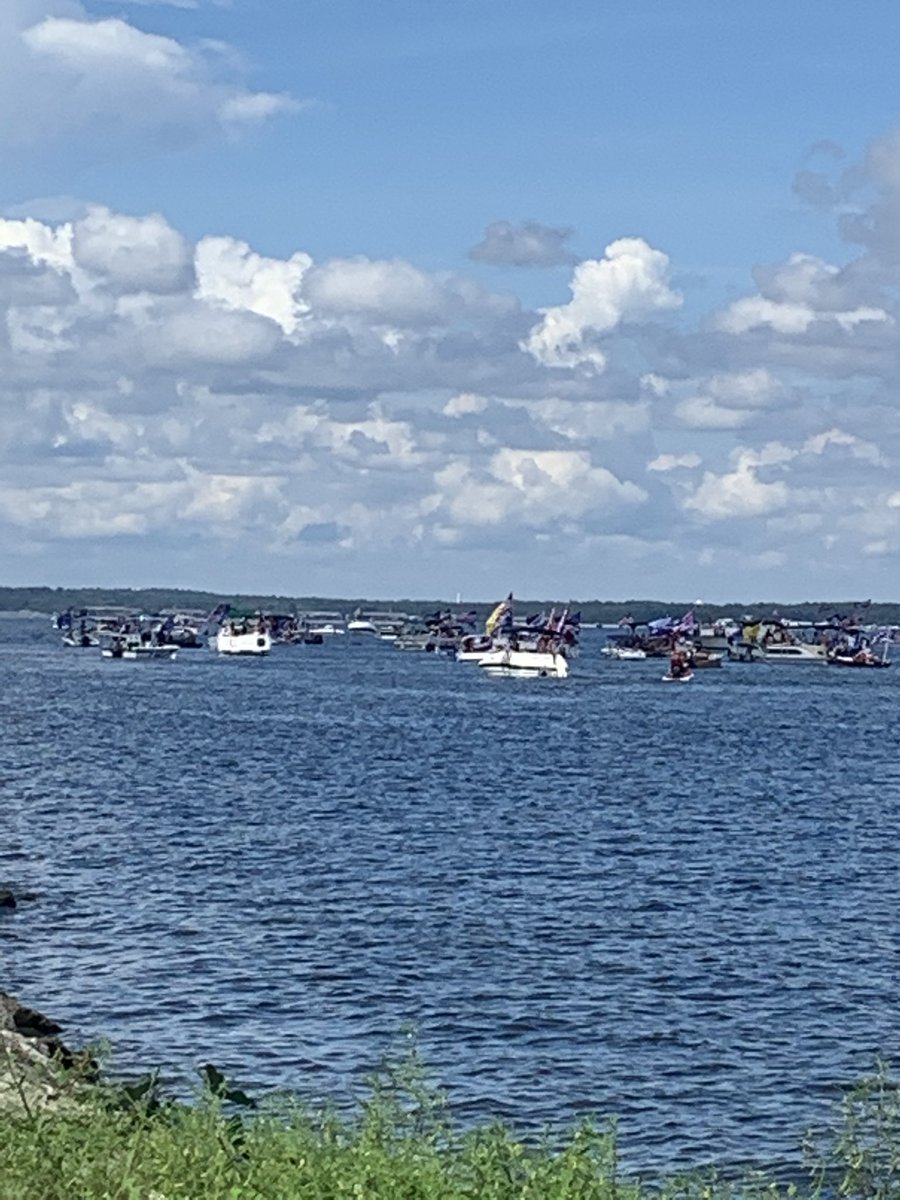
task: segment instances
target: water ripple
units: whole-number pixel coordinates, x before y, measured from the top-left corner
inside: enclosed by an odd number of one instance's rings
[[[184,1081],[197,1063],[214,1060],[245,1084],[295,1087],[308,1096],[346,1096],[407,1025],[417,1026],[424,1055],[465,1119],[497,1115],[534,1131],[591,1113],[619,1115],[627,1163],[646,1166],[724,1159],[796,1160],[803,1129],[826,1113],[836,1085],[897,1054],[896,840],[900,774],[892,737],[897,697],[895,672],[851,673],[733,665],[681,689],[660,688],[658,663],[606,663],[590,636],[567,684],[486,680],[474,669],[369,643],[278,649],[267,662],[220,660],[205,652],[183,653],[175,663],[124,664],[62,650],[44,626],[3,620],[0,645],[4,730],[0,877],[39,897],[0,919],[5,985],[88,1037],[110,1037],[121,1070],[161,1063],[171,1078]]]

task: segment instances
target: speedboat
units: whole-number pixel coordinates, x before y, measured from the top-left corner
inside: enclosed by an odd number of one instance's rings
[[[796,641],[763,643],[754,655],[755,660],[770,663],[785,663],[823,665],[827,663],[826,647],[822,645]]]
[[[507,647],[492,650],[480,658],[478,665],[491,675],[499,676],[550,677],[564,679],[569,675],[569,665],[566,656],[559,651],[518,650]]]
[[[240,625],[228,625],[220,629],[213,640],[215,648],[220,654],[241,655],[254,655],[258,656],[270,653],[272,643],[270,634],[264,629],[249,630]]]
[[[837,666],[853,668],[874,668],[879,669],[892,666],[890,660],[885,657],[878,657],[869,650],[864,648],[854,652],[848,649],[841,651],[831,651],[826,657],[827,664]]]
[[[494,643],[492,638],[488,636],[480,637],[476,635],[470,635],[463,638],[455,652],[455,659],[459,662],[473,662],[478,663],[494,649]]]
[[[637,647],[629,647],[612,645],[602,648],[601,652],[608,657],[618,660],[645,660],[647,657],[646,651]]]
[[[174,645],[142,640],[139,636],[115,637],[111,643],[100,650],[103,658],[135,661],[145,661],[163,659],[174,660],[177,654],[178,647]]]

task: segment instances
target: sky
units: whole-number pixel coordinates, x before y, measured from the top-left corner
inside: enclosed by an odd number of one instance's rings
[[[534,598],[897,599],[900,561],[900,100],[896,68],[900,7],[895,1],[757,0],[751,5],[705,0],[463,0],[3,0],[0,4],[0,584],[166,586],[264,594],[492,599],[510,592]]]

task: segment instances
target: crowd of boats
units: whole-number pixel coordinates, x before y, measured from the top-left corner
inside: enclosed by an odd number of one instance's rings
[[[478,665],[486,674],[566,679],[579,649],[582,615],[565,606],[525,615],[516,612],[511,592],[480,623],[477,611],[456,612],[448,608],[416,616],[396,611],[316,612],[238,614],[224,603],[209,613],[177,610],[145,615],[118,608],[69,610],[53,618],[65,646],[98,652],[103,658],[129,660],[174,659],[181,650],[210,648],[221,655],[266,656],[278,645],[320,645],[335,639],[387,641],[399,650],[431,653]],[[658,658],[666,660],[665,682],[689,682],[698,670],[722,667],[725,662],[797,664],[880,669],[890,666],[890,649],[900,638],[896,627],[876,628],[843,616],[809,624],[776,617],[728,619],[703,624],[692,611],[677,619],[667,616],[641,623],[626,614],[615,626],[602,626],[606,641],[599,652],[610,660],[629,662]]]
[[[174,659],[181,650],[209,647],[221,655],[264,656],[280,645],[319,645],[331,640],[375,640],[391,643],[396,649],[445,655],[462,662],[476,663],[488,674],[566,678],[578,648],[581,615],[563,607],[522,617],[515,615],[512,594],[492,609],[482,627],[476,609],[460,613],[447,608],[417,616],[397,611],[358,611],[348,617],[339,612],[266,613],[236,614],[225,603],[209,613],[177,611],[144,615],[117,608],[68,610],[53,619],[66,647],[98,651],[103,658],[133,660]]]
[[[891,665],[889,648],[898,642],[898,627],[880,627],[864,624],[857,617],[835,615],[823,621],[801,622],[774,616],[767,618],[722,619],[703,625],[691,611],[677,620],[667,616],[641,624],[627,615],[608,631],[601,653],[614,659],[632,661],[656,657],[669,660],[668,680],[687,680],[700,668],[720,668],[725,661],[831,666],[859,669],[882,669]]]

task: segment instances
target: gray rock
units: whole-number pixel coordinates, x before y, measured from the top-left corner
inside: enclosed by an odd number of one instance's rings
[[[62,1027],[48,1017],[22,1004],[13,996],[0,991],[0,1113],[32,1113],[40,1109],[55,1108],[72,1102],[73,1086],[64,1074],[68,1069],[77,1068],[81,1077],[88,1080],[95,1076],[96,1067],[88,1053],[69,1050],[57,1036]]]

